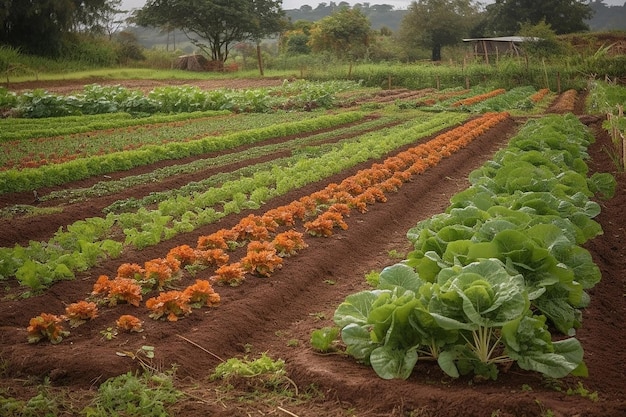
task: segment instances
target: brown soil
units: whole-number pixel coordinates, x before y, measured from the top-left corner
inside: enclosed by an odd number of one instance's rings
[[[86,298],[99,274],[113,275],[122,262],[140,262],[164,256],[170,248],[182,244],[195,245],[197,237],[234,224],[249,211],[141,251],[126,251],[121,259],[105,262],[74,280],[58,283],[43,295],[14,301],[6,297],[14,289],[3,287],[0,305],[0,358],[5,366],[0,386],[15,397],[37,394],[33,385],[48,376],[54,385],[68,388],[76,398],[89,397],[104,379],[138,368],[138,362],[115,354],[120,351],[135,351],[143,345],[155,346],[156,358],[152,364],[166,370],[177,364],[177,376],[189,395],[176,405],[175,416],[233,416],[262,415],[334,416],[527,416],[597,416],[616,417],[626,415],[624,380],[626,376],[626,331],[620,322],[626,313],[626,255],[621,245],[624,235],[623,207],[626,202],[626,180],[623,174],[616,175],[619,184],[615,198],[600,202],[603,211],[597,218],[606,233],[585,244],[603,273],[603,280],[591,291],[592,303],[583,313],[583,327],[576,335],[585,348],[589,377],[581,379],[570,377],[556,382],[514,367],[502,371],[497,381],[479,381],[466,378],[451,380],[433,363],[420,363],[407,381],[379,379],[372,370],[343,355],[318,355],[309,348],[310,331],[332,324],[333,311],[346,296],[367,287],[363,275],[396,262],[389,257],[391,249],[405,254],[410,248],[405,233],[420,220],[441,212],[448,206],[450,196],[468,186],[467,175],[504,146],[521,122],[507,122],[474,141],[469,147],[448,158],[406,184],[385,203],[376,203],[364,214],[353,213],[347,220],[349,228],[328,238],[306,238],[309,247],[293,258],[287,258],[283,269],[268,278],[249,277],[239,288],[216,287],[223,301],[218,308],[198,310],[175,323],[157,322],[147,317],[147,311],[128,306],[102,309],[100,317],[78,328],[59,345],[25,343],[28,320],[42,312],[61,314],[66,304]],[[285,359],[289,377],[303,394],[315,386],[317,395],[305,402],[285,399],[281,403],[226,401],[218,383],[206,380],[221,359],[262,354]],[[613,165],[604,149],[611,141],[597,119],[586,117],[598,141],[589,148],[591,172],[611,170]],[[145,320],[145,332],[138,334],[122,334],[109,342],[100,334],[122,314],[134,314]],[[309,194],[369,166],[371,162],[269,202],[259,213]],[[32,221],[32,230],[21,224],[20,234],[24,237],[47,235],[51,230],[40,222]],[[567,388],[577,389],[579,381],[589,392],[598,392],[598,402],[579,394],[567,395]],[[234,389],[244,391],[260,388],[243,382]],[[135,190],[128,190],[116,199],[132,196]],[[11,225],[3,224],[0,233],[3,237]]]

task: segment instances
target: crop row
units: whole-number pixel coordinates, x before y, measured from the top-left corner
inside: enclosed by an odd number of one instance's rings
[[[506,113],[485,115],[439,136],[431,141],[414,147],[347,178],[339,184],[330,184],[325,189],[267,212],[262,216],[248,215],[235,226],[198,238],[196,249],[186,245],[171,248],[166,257],[146,261],[143,266],[136,264],[121,264],[115,278],[100,276],[94,285],[92,294],[99,303],[111,306],[123,303],[139,306],[146,292],[158,290],[159,294],[146,300],[145,304],[152,318],[174,321],[191,313],[193,306],[215,305],[221,301],[210,283],[240,285],[246,273],[267,277],[283,265],[283,259],[296,254],[307,247],[302,235],[293,228],[299,220],[303,222],[305,230],[312,236],[329,236],[335,228],[349,228],[343,219],[354,209],[366,213],[368,204],[386,201],[385,193],[396,191],[402,184],[467,144],[508,117]],[[62,327],[62,317],[44,313],[31,320],[28,330],[30,342],[36,342],[45,338],[57,344],[68,333]],[[93,301],[81,301],[69,305],[65,318],[76,324],[97,317],[97,304]],[[197,272],[210,266],[218,268],[210,280],[199,280],[182,291],[165,291],[165,287],[182,280],[184,270]],[[141,322],[132,315],[118,318],[118,328],[134,331],[141,331]],[[228,251],[247,244],[246,256],[235,262],[230,262]],[[276,231],[280,226],[289,229],[282,232]]]
[[[499,89],[484,92],[481,88],[476,88],[469,90],[457,90],[443,91],[433,96],[421,101],[417,102],[416,106],[426,111],[432,111],[436,112],[445,111],[465,111],[475,113],[481,113],[499,111],[518,111],[527,112],[538,106],[538,105],[550,91],[546,89],[536,91],[532,86],[525,86],[523,87],[517,87],[509,90]]]
[[[285,123],[218,136],[209,136],[189,142],[174,142],[161,145],[149,145],[136,150],[116,152],[106,155],[89,157],[58,164],[47,165],[37,168],[18,170],[13,169],[6,171],[0,172],[0,193],[31,191],[42,187],[60,185],[69,182],[118,171],[124,171],[135,167],[147,165],[167,159],[178,159],[190,156],[194,156],[247,144],[255,143],[273,137],[286,136],[335,126],[359,120],[364,117],[364,113],[354,112],[349,112],[336,115],[327,115],[297,122]]]
[[[210,158],[199,159],[185,164],[179,164],[160,168],[148,173],[129,176],[116,180],[111,179],[100,182],[88,188],[76,188],[54,191],[46,195],[39,195],[39,201],[53,200],[60,198],[75,202],[84,200],[88,198],[118,193],[126,189],[143,184],[157,182],[176,175],[189,174],[205,169],[227,168],[228,165],[279,152],[290,152],[294,155],[313,154],[320,154],[322,148],[314,145],[338,137],[355,137],[369,130],[381,128],[389,124],[397,124],[406,119],[410,118],[412,114],[402,113],[403,114],[386,115],[370,120],[361,120],[355,123],[344,127],[340,126],[328,132],[300,133],[298,138],[274,144],[256,146],[238,152],[234,151],[230,153]],[[216,185],[240,176],[248,176],[259,167],[255,165],[242,168],[234,172],[224,172],[218,175],[214,175],[204,180],[188,184],[178,189],[173,189],[166,192],[154,193],[142,199],[132,198],[124,200],[119,200],[105,210],[105,214],[110,211],[116,212],[137,209],[142,206],[162,201],[170,195],[187,194]]]
[[[112,113],[106,114],[57,117],[34,119],[24,119],[8,118],[0,119],[0,143],[8,141],[18,141],[26,139],[56,137],[105,130],[165,123],[171,123],[231,114],[233,112],[226,110],[170,114],[156,114],[145,117],[137,117],[127,113]]]
[[[159,243],[179,233],[192,231],[199,227],[213,222],[231,213],[237,213],[248,208],[256,208],[271,198],[334,174],[369,159],[380,157],[398,147],[429,135],[462,121],[467,116],[442,114],[412,121],[396,128],[370,133],[317,157],[303,157],[289,166],[274,166],[268,169],[254,172],[249,176],[222,183],[220,187],[212,187],[188,196],[180,195],[160,202],[157,209],[151,210],[142,207],[136,212],[110,213],[104,218],[92,218],[69,225],[67,231],[59,230],[48,243],[31,242],[28,247],[4,248],[0,250],[0,275],[6,278],[15,276],[21,284],[34,289],[40,289],[59,279],[71,278],[74,271],[87,269],[103,257],[118,257],[126,244],[141,248]],[[112,234],[122,232],[123,243]]]
[[[119,86],[101,86],[96,84],[85,86],[82,92],[67,96],[55,94],[42,90],[36,90],[18,94],[8,92],[4,89],[0,91],[0,108],[11,111],[13,115],[28,118],[35,118],[124,112],[139,115],[146,115],[158,113],[182,113],[213,110],[228,110],[236,112],[269,112],[279,109],[300,109],[332,106],[337,92],[358,88],[358,83],[351,81],[331,81],[316,83],[301,81],[290,83],[285,81],[281,87],[244,90],[205,90],[192,86],[175,86],[159,87],[145,95],[141,90],[132,90]]]
[[[288,113],[282,112],[268,115],[254,114],[244,114],[236,115],[215,111],[213,115],[207,112],[193,114],[188,114],[185,119],[166,122],[154,123],[124,127],[124,123],[119,127],[102,130],[91,130],[78,134],[7,141],[0,144],[0,170],[34,168],[50,164],[58,164],[72,160],[130,150],[137,150],[149,145],[164,145],[177,142],[183,143],[201,139],[208,136],[218,136],[248,129],[256,129],[284,123],[311,119],[320,115],[309,112]],[[63,125],[63,118],[52,118],[50,123],[54,126]]]
[[[602,232],[600,225],[593,220],[601,207],[590,198],[597,194],[612,197],[616,181],[608,174],[595,174],[587,179],[586,149],[593,137],[572,114],[565,116],[549,116],[527,122],[514,139],[490,161],[470,174],[471,187],[453,196],[447,211],[418,223],[407,235],[414,248],[405,261],[382,270],[377,278],[376,289],[350,295],[336,309],[334,320],[350,355],[370,365],[381,378],[408,378],[419,360],[436,360],[443,371],[452,377],[468,374],[495,379],[500,367],[515,362],[522,369],[540,372],[552,378],[586,374],[582,345],[573,336],[581,324],[581,310],[591,302],[587,291],[600,280],[600,272],[588,252],[580,245]],[[555,328],[564,335],[554,341],[549,328]]]

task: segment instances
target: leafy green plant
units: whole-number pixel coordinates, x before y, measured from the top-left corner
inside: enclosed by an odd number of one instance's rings
[[[209,378],[213,380],[220,379],[227,379],[233,377],[256,377],[265,374],[272,375],[278,377],[286,376],[285,363],[283,359],[274,360],[263,352],[259,358],[251,360],[246,357],[241,359],[237,358],[231,358],[219,364]]]
[[[167,410],[168,406],[175,403],[183,394],[175,388],[173,380],[173,373],[155,373],[145,372],[139,375],[132,372],[109,379],[99,386],[98,392],[91,405],[82,410],[87,417],[101,417],[115,415],[129,415],[149,417],[160,417],[168,415]]]
[[[340,331],[338,327],[332,326],[334,327],[325,327],[320,329],[314,330],[311,334],[310,342],[312,347],[316,350],[325,353],[335,350],[333,345],[339,335]]]

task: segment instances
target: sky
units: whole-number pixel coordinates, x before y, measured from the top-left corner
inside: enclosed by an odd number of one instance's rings
[[[410,5],[413,0],[382,0],[378,1],[374,0],[343,0],[351,5],[358,3],[370,3],[370,5],[381,4],[386,4],[394,6],[395,9],[406,9]],[[298,9],[303,5],[309,5],[314,8],[320,3],[324,2],[324,3],[329,4],[331,0],[283,0],[283,9],[287,10],[292,9]],[[127,10],[143,7],[147,0],[122,0],[122,9]],[[615,5],[620,6],[625,4],[626,0],[604,0],[605,5]],[[493,1],[483,0],[484,3],[493,3]],[[342,0],[332,0],[339,4]]]

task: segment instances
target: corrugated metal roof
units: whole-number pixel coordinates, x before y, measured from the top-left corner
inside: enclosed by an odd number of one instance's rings
[[[519,43],[527,41],[533,41],[540,40],[540,38],[534,37],[510,36],[506,36],[504,37],[499,37],[477,38],[473,38],[463,39],[464,42],[479,41],[484,41],[505,42],[515,42]]]

